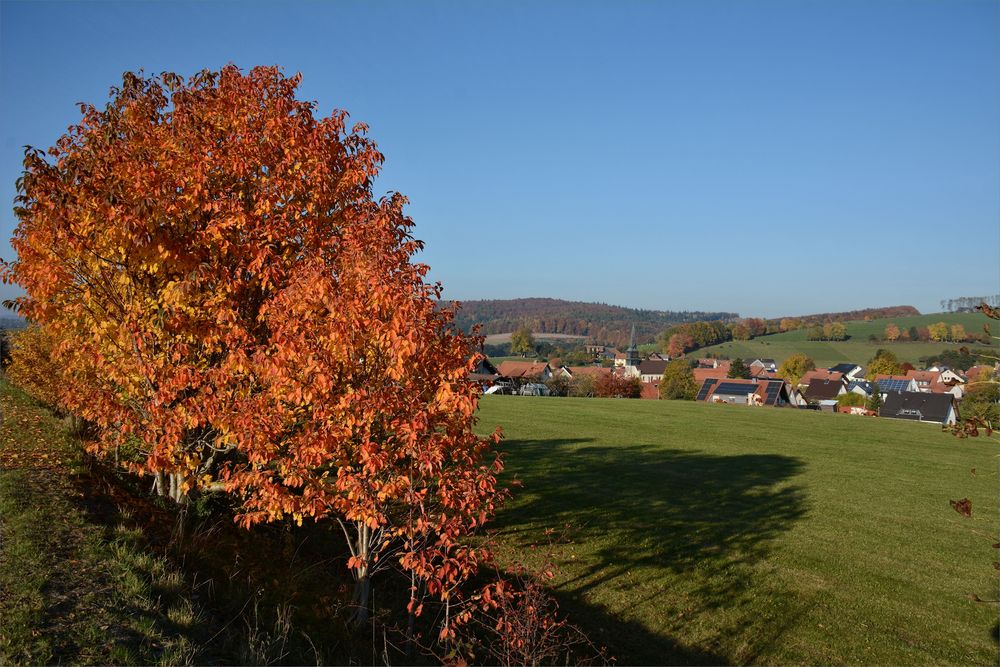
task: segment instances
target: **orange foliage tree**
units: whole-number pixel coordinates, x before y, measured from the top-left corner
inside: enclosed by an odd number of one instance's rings
[[[4,266],[4,278],[25,288],[17,309],[51,336],[66,408],[92,422],[96,437],[87,447],[101,455],[128,445],[135,471],[155,474],[159,490],[182,502],[191,488],[213,483],[245,497],[244,523],[307,517],[340,521],[351,546],[359,621],[366,614],[370,577],[376,569],[394,562],[412,577],[410,612],[418,615],[423,594],[450,602],[484,556],[462,539],[487,520],[504,495],[494,480],[502,465],[493,450],[500,433],[483,440],[472,433],[478,391],[467,380],[477,342],[452,326],[453,310],[438,306],[439,287],[424,284],[426,268],[409,261],[421,244],[411,238],[402,195],[374,201],[370,187],[383,158],[361,124],[348,131],[344,112],[316,119],[313,104],[294,99],[299,77],[286,77],[276,68],[256,68],[246,74],[231,66],[184,80],[171,73],[148,79],[129,73],[103,110],[82,104],[83,118],[45,154],[28,149],[17,201],[18,226],[12,243],[19,259]],[[440,632],[447,636],[468,610],[445,621]]]
[[[61,404],[58,366],[53,360],[54,342],[46,330],[36,324],[11,334],[10,349],[10,363],[6,371],[7,377],[34,398],[57,410]]]

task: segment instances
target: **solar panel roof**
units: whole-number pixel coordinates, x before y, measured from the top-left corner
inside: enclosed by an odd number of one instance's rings
[[[715,389],[715,394],[740,395],[744,395],[755,392],[758,386],[759,385],[750,384],[727,382],[723,382]]]
[[[695,400],[704,400],[711,388],[717,381],[716,379],[707,379],[703,384]]]
[[[909,380],[897,379],[884,379],[877,382],[882,392],[901,392],[906,391],[909,386],[910,382]]]

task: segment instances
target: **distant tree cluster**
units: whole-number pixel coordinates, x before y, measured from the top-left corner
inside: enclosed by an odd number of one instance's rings
[[[702,321],[679,324],[671,327],[662,332],[659,337],[660,349],[671,356],[678,356],[684,352],[725,342],[733,338],[732,330],[725,322],[717,321]]]
[[[926,367],[937,365],[944,365],[954,369],[965,371],[978,363],[979,358],[995,354],[993,351],[979,349],[969,350],[964,348],[943,350],[940,354],[926,356],[919,359],[920,363]]]
[[[911,327],[905,330],[894,323],[890,323],[885,327],[882,338],[872,333],[869,339],[874,341],[897,342],[916,341],[925,342],[929,341],[944,342],[982,342],[986,344],[992,343],[987,333],[971,333],[966,331],[965,327],[961,323],[949,324],[942,321],[923,327]]]
[[[843,341],[848,339],[847,328],[843,322],[836,321],[820,325],[815,325],[810,327],[806,336],[807,340],[814,341]]]

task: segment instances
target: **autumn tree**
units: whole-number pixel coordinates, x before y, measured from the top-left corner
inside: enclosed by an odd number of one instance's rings
[[[181,502],[189,489],[220,479],[244,500],[240,520],[246,525],[285,518],[331,520],[342,528],[351,551],[357,621],[367,614],[371,578],[381,567],[399,566],[412,582],[409,611],[419,615],[423,594],[447,602],[452,613],[440,625],[444,637],[463,619],[460,588],[486,555],[466,538],[489,518],[504,495],[495,482],[502,465],[494,450],[499,434],[483,439],[472,433],[478,388],[465,379],[478,360],[477,343],[454,326],[454,308],[439,305],[440,287],[424,283],[427,267],[410,261],[422,245],[411,237],[412,222],[402,213],[406,199],[397,194],[375,201],[371,187],[383,158],[360,124],[349,130],[343,111],[317,119],[313,104],[294,99],[299,77],[286,77],[274,66],[243,72],[232,66],[185,80],[171,73],[150,79],[129,73],[103,110],[82,104],[83,118],[45,154],[29,148],[18,185],[15,261],[4,266],[4,279],[20,283],[27,295],[17,301],[18,310],[52,337],[63,406],[95,424],[90,450],[103,455],[127,442],[139,454],[131,463]]]
[[[841,322],[830,322],[823,325],[823,340],[840,341],[847,339],[847,333],[846,326]]]
[[[741,321],[740,323],[734,324],[731,329],[733,339],[743,341],[752,339],[752,333],[750,327]]]
[[[62,388],[59,378],[60,374],[58,364],[53,360],[55,342],[52,336],[43,328],[37,325],[32,325],[11,334],[10,363],[6,370],[7,378],[35,399],[58,411],[62,405]]]
[[[659,387],[659,395],[661,399],[676,400],[694,400],[698,390],[691,365],[684,359],[675,359],[666,365]]]
[[[886,326],[884,334],[886,340],[892,342],[896,341],[900,338],[901,334],[900,328],[896,324],[891,323]]]
[[[874,378],[877,375],[897,375],[901,374],[902,370],[901,366],[895,354],[888,350],[883,349],[879,349],[873,358],[868,361],[866,373],[868,377]]]
[[[695,344],[694,340],[689,334],[681,333],[676,333],[671,336],[666,347],[665,351],[670,358],[680,357],[688,350],[694,348]]]
[[[594,391],[596,396],[603,398],[639,398],[641,393],[642,383],[638,377],[626,377],[613,373],[606,373],[598,377],[594,384]]]
[[[943,341],[947,340],[950,332],[948,325],[944,322],[938,322],[927,326],[928,333],[931,339],[935,341]]]
[[[803,353],[796,353],[784,360],[777,370],[777,376],[787,380],[793,387],[797,386],[802,377],[808,372],[816,368],[815,361]]]
[[[965,340],[967,336],[967,333],[963,325],[959,323],[957,323],[950,326],[950,336],[952,341],[956,342],[960,342]]]
[[[780,320],[779,330],[782,332],[792,331],[800,329],[803,325],[802,321],[796,318],[784,318]]]
[[[518,354],[522,356],[533,353],[535,349],[535,340],[529,327],[522,326],[511,335],[511,354]]]

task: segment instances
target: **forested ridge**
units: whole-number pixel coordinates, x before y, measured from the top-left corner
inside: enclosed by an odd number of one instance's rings
[[[768,318],[768,323],[778,323],[783,320],[793,319],[809,325],[835,321],[844,321],[878,319],[913,316],[921,315],[920,311],[911,305],[899,305],[895,306],[861,309],[848,311],[789,316],[781,318]]]
[[[633,323],[635,323],[638,343],[651,343],[667,326],[687,322],[736,319],[739,314],[730,312],[668,311],[637,309],[600,303],[576,302],[550,298],[524,298],[520,299],[464,301],[455,321],[462,329],[469,330],[475,324],[481,325],[481,334],[509,333],[526,324],[535,334],[554,333],[590,336],[595,342],[619,345],[627,345]]]

